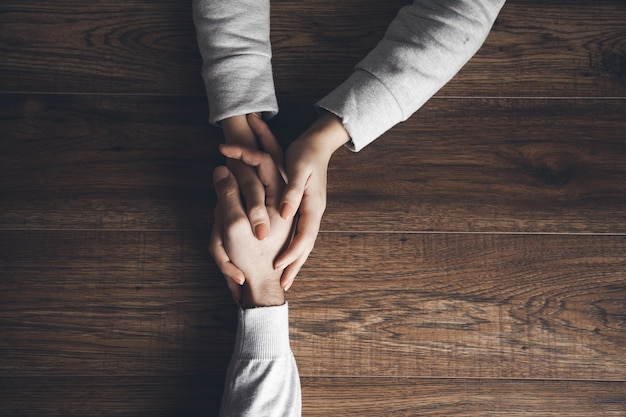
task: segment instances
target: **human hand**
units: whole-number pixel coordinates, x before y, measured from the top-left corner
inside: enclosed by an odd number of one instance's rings
[[[330,113],[325,113],[315,122],[295,141],[287,149],[286,162],[287,186],[281,199],[280,214],[282,218],[287,220],[293,218],[299,209],[300,216],[297,225],[295,237],[287,250],[279,256],[275,263],[277,269],[285,269],[280,283],[286,291],[290,288],[297,274],[313,249],[326,204],[327,168],[331,157],[335,150],[350,140],[349,135],[338,117]]]
[[[238,185],[243,198],[251,228],[256,237],[260,240],[265,239],[269,233],[269,219],[265,204],[265,189],[253,167],[248,166],[243,162],[239,160],[230,159],[226,162],[228,168],[237,180]],[[251,128],[245,115],[239,115],[222,120],[221,123],[223,130],[226,144],[238,145],[253,149],[259,148],[256,138]]]
[[[278,212],[278,199],[284,188],[284,183],[277,168],[269,154],[236,146],[222,145],[221,150],[229,158],[241,159],[244,163],[256,168],[258,176],[264,185],[271,232],[263,241],[259,241],[252,233],[241,199],[237,181],[226,167],[218,167],[214,172],[214,180],[218,201],[217,209],[220,213],[211,235],[219,245],[211,247],[211,252],[218,262],[225,262],[231,265],[235,264],[245,277],[245,283],[243,287],[228,278],[226,280],[235,300],[244,307],[279,305],[284,304],[284,291],[280,284],[281,271],[274,268],[273,262],[278,253],[287,246],[292,230],[292,221],[282,219]],[[226,256],[227,260],[222,259]]]
[[[235,144],[243,146],[249,149],[255,149],[260,145],[261,149],[270,155],[278,169],[283,173],[284,157],[282,149],[267,125],[256,114],[251,114],[246,117],[247,126],[243,127],[239,124],[240,120],[233,118],[227,119],[222,122],[228,144]],[[227,283],[233,295],[240,292],[240,286],[244,284],[246,278],[244,274],[230,259],[223,246],[223,222],[222,210],[218,203],[215,210],[215,220],[210,239],[210,249],[219,268],[227,279]],[[251,194],[259,198],[262,194],[263,210],[267,216],[267,233],[262,238],[266,238],[270,233],[269,222],[269,215],[266,207],[267,201],[265,197],[266,190],[262,180],[259,176],[255,167],[247,164],[243,160],[228,158],[227,167],[239,173],[240,177],[244,177],[253,182]],[[260,192],[257,187],[261,187]],[[237,180],[240,178],[235,175]],[[259,214],[260,210],[255,211]]]

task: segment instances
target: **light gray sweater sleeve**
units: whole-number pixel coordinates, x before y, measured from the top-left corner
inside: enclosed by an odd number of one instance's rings
[[[237,417],[241,416],[260,417],[272,416],[289,417],[301,416],[301,393],[299,376],[295,360],[290,348],[289,337],[288,304],[277,307],[266,307],[239,311],[238,329],[232,358],[228,369],[220,413],[220,417]]]
[[[273,80],[271,62],[270,25],[270,7],[269,0],[193,0],[193,15],[199,49],[203,59],[202,73],[209,103],[209,121],[214,124],[228,117],[256,112],[261,113],[266,119],[278,113],[278,109]]]
[[[355,71],[346,81],[317,103],[318,106],[339,116],[351,137],[351,141],[348,145],[353,151],[359,151],[396,124],[407,119],[448,82],[477,51],[484,42],[505,0],[415,0],[412,4],[403,8],[389,26],[383,39],[356,67]]]

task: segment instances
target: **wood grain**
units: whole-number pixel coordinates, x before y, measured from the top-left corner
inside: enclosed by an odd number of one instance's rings
[[[329,169],[328,208],[321,227],[327,231],[396,231],[626,233],[626,143],[623,126],[626,100],[581,100],[443,99],[431,101],[416,115],[356,155],[342,148],[334,156]],[[4,132],[0,145],[0,229],[62,229],[209,230],[215,198],[211,183],[211,169],[224,161],[216,151],[222,133],[206,124],[206,104],[203,98],[19,95],[5,95],[0,104],[0,130]],[[282,135],[294,137],[303,126],[295,126],[290,116],[304,108],[295,104],[274,125]]]
[[[136,0],[131,2],[112,0],[85,3],[77,0],[56,1],[52,7],[47,1],[3,1],[0,16],[1,73],[0,92],[47,92],[204,95],[200,73],[201,62],[197,49],[189,2]],[[623,23],[626,19],[626,8],[621,0],[571,1],[510,0],[505,6],[492,33],[481,51],[453,81],[441,92],[440,96],[474,96],[625,97],[626,85]],[[297,1],[272,1],[272,16],[275,74],[279,96],[292,99],[296,97],[312,102],[342,82],[358,61],[374,46],[397,11],[406,1],[349,0],[340,2],[314,0],[304,3]]]
[[[397,230],[426,231],[487,232],[624,233],[626,222],[626,174],[626,140],[623,115],[626,111],[625,100],[438,100],[432,101],[410,120],[394,129],[357,155],[345,151],[336,153],[329,167],[328,208],[323,229],[332,231]]]
[[[465,379],[445,380],[398,378],[304,378],[302,382],[304,416],[356,416],[369,417],[382,416],[582,416],[623,416],[626,411],[626,383],[622,382],[483,380]]]
[[[622,380],[626,378],[626,337],[623,330],[626,307],[626,236],[585,236],[426,234],[324,234],[289,295],[292,343],[302,376],[391,376]],[[0,237],[0,295],[0,327],[2,331],[0,374],[4,376],[123,376],[196,375],[224,368],[231,351],[235,312],[219,275],[208,259],[206,233],[184,232],[58,231],[3,231]]]
[[[94,2],[84,2],[77,0],[58,1],[53,4],[45,1],[20,1],[10,0],[3,2],[0,25],[0,41],[3,59],[1,66],[3,75],[0,90],[6,92],[69,92],[82,94],[90,92],[132,94],[164,94],[185,92],[199,95],[204,91],[200,75],[201,61],[196,42],[192,19],[191,2],[133,0],[135,1],[109,0]]]
[[[436,380],[402,378],[302,378],[303,416],[424,416],[472,416],[476,415],[541,416],[622,416],[626,411],[626,384],[622,382],[485,380],[466,379]],[[211,376],[196,377],[87,378],[82,377],[0,378],[0,411],[1,415],[76,416],[92,416],[105,414],[109,416],[167,416],[184,414],[190,416],[216,416],[223,382]],[[22,395],[29,391],[28,399]]]
[[[0,414],[4,416],[52,416],[75,417],[100,416],[151,416],[217,416],[223,388],[224,374],[195,376],[115,377],[41,377],[12,378],[0,377]]]
[[[328,207],[315,250],[289,293],[292,346],[302,375],[304,416],[515,415],[625,415],[626,409],[626,142],[623,125],[626,112],[626,4],[621,0],[508,0],[482,50],[423,109],[356,156],[343,149],[334,156],[329,173]],[[215,200],[211,184],[211,169],[224,161],[216,150],[222,133],[207,123],[207,108],[189,2],[133,0],[77,1],[5,0],[0,9],[0,416],[123,416],[216,415],[234,337],[236,309],[207,250]],[[273,66],[281,112],[271,125],[286,146],[317,116],[311,104],[346,78],[354,66],[377,42],[405,0],[272,1]]]
[[[1,104],[0,129],[3,133],[0,145],[0,217],[4,228],[43,228],[194,229],[199,226],[206,230],[211,222],[215,198],[211,188],[211,169],[224,161],[217,149],[222,134],[207,124],[207,107],[205,98],[159,97],[4,95]]]
[[[624,380],[626,376],[626,336],[624,332],[626,307],[626,236],[606,236],[414,234],[324,233],[289,296],[293,347],[303,376],[340,376],[449,377]]]
[[[201,373],[223,373],[232,350],[236,309],[208,253],[208,233],[71,232],[46,232],[1,232],[0,237],[0,324],[0,372],[1,376],[116,376],[197,375]]]

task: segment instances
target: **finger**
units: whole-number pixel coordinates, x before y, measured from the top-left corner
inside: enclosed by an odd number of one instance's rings
[[[247,117],[248,122],[251,129],[257,138],[262,150],[270,154],[280,171],[284,169],[284,153],[276,138],[267,125],[257,114],[249,114]]]
[[[231,294],[235,302],[239,305],[241,305],[242,300],[243,296],[243,288],[242,286],[237,284],[233,281],[229,279],[226,279],[226,283]]]
[[[245,277],[242,271],[237,268],[230,260],[227,255],[221,244],[218,250],[213,250],[213,256],[220,270],[224,276],[234,283],[238,285],[242,285],[245,281]]]
[[[260,240],[265,239],[269,234],[269,216],[265,204],[265,188],[254,169],[241,161],[237,160],[229,160],[229,167],[231,167],[239,186],[239,190],[245,201],[247,210],[247,217],[251,226],[255,236]],[[228,213],[225,209],[223,213]]]
[[[221,145],[220,150],[224,156],[233,159],[237,159],[242,161],[248,165],[255,167],[259,178],[265,187],[265,196],[267,205],[275,205],[279,194],[284,190],[284,183],[280,175],[274,162],[268,153],[262,152],[254,149],[233,145]]]
[[[284,291],[288,291],[292,286],[295,279],[301,268],[307,259],[309,254],[305,254],[297,259],[297,260],[286,268],[281,276],[281,280],[280,284]]]
[[[283,219],[288,220],[294,216],[299,208],[304,194],[306,185],[311,173],[307,171],[299,171],[293,172],[289,171],[288,176],[289,180],[285,188],[281,201],[280,214]]]
[[[215,210],[215,219],[213,228],[211,233],[210,240],[209,249],[218,267],[224,276],[229,278],[234,282],[242,286],[245,280],[245,276],[242,271],[233,264],[228,256],[223,244],[223,223],[221,209],[218,204]]]
[[[283,269],[294,262],[301,256],[306,253],[307,255],[312,251],[314,244],[310,242],[314,240],[314,236],[298,233],[291,244],[276,260],[274,265],[275,269]]]
[[[217,197],[219,208],[219,214],[230,218],[233,215],[245,215],[239,193],[239,189],[237,181],[228,168],[224,166],[219,166],[214,169],[213,176],[214,186]],[[224,222],[228,220],[227,218],[223,218]]]
[[[224,275],[227,286],[235,302],[240,306],[243,294],[243,284],[245,280],[245,276],[230,260],[223,245],[223,218],[219,202],[215,209],[215,216],[214,225],[211,233],[209,249],[216,262],[217,266]]]
[[[276,260],[274,264],[276,269],[282,269],[293,263],[299,258],[304,255],[303,263],[313,249],[318,232],[321,219],[321,215],[315,215],[307,210],[303,210],[297,225],[297,231],[293,240],[289,246]]]

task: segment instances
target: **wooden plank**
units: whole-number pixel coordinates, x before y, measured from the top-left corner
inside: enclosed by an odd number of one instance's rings
[[[465,234],[324,234],[289,295],[292,343],[302,376],[351,376],[525,378],[624,380],[626,376],[626,336],[623,329],[626,312],[626,236],[469,235]],[[0,330],[0,374],[4,376],[128,376],[187,375],[223,371],[231,352],[236,312],[220,276],[206,254],[208,235],[200,232],[45,231],[0,231]]]
[[[52,7],[47,1],[3,1],[0,17],[0,41],[2,52],[0,92],[45,92],[167,94],[204,95],[200,72],[200,62],[191,15],[190,2],[134,0],[130,2],[118,0],[83,2],[76,0],[56,1]],[[509,0],[505,6],[492,33],[481,51],[455,79],[441,92],[440,96],[506,96],[625,97],[626,87],[623,23],[626,19],[626,8],[621,0],[572,1]],[[315,0],[304,3],[297,1],[272,1],[272,15],[275,77],[279,96],[292,99],[299,98],[311,102],[343,81],[355,65],[377,42],[397,11],[406,1],[347,0],[340,2]]]
[[[624,233],[626,224],[626,141],[623,116],[626,112],[626,101],[588,100],[437,100],[429,104],[407,123],[401,124],[357,155],[345,151],[336,153],[330,165],[328,184],[328,207],[323,230],[379,231],[386,230],[484,232]]]
[[[0,330],[0,373],[3,377],[52,375],[113,376],[192,375],[224,372],[232,349],[236,319],[236,308],[216,267],[209,259],[207,233],[83,232],[0,232]]]
[[[51,3],[44,1],[10,1],[3,2],[0,27],[0,42],[3,46],[1,70],[3,74],[0,91],[21,92],[49,92],[145,94],[178,94],[182,92],[200,95],[204,90],[200,75],[201,61],[197,46],[192,19],[191,2],[133,0],[135,1],[111,0],[88,2],[68,0]]]
[[[303,416],[360,416],[364,417],[385,416],[490,416],[495,415],[512,416],[623,416],[626,412],[626,383],[621,382],[507,380],[437,379],[377,378],[302,378]]]
[[[624,329],[626,310],[626,237],[608,236],[420,234],[360,234],[324,233],[290,293],[292,345],[303,376],[392,376],[624,380],[626,376],[626,336]]]
[[[211,188],[211,169],[224,161],[217,149],[222,140],[219,130],[208,125],[205,98],[159,97],[3,95],[1,103],[0,131],[4,132],[0,140],[0,222],[4,228],[104,228],[127,229],[194,229],[200,227],[206,230],[211,222],[215,198]]]
[[[571,100],[447,99],[432,101],[414,117],[394,129],[357,155],[343,149],[334,156],[329,169],[328,206],[322,225],[322,230],[367,231],[543,232],[572,233],[626,233],[626,142],[623,122],[626,100]],[[210,229],[215,198],[211,186],[211,168],[223,162],[216,149],[222,134],[206,123],[206,104],[203,98],[171,97],[4,95],[0,103],[0,197],[0,228],[7,229]],[[312,109],[294,104],[273,124],[284,139],[293,139],[302,128]]]
[[[174,376],[134,377],[52,377],[0,378],[0,413],[4,416],[80,416],[84,417],[97,416],[198,416],[217,416],[223,388],[224,374],[186,377]]]
[[[552,415],[558,416],[622,415],[626,408],[625,383],[583,382],[481,380],[439,380],[387,379],[358,379],[304,379],[304,415],[357,415],[362,416],[401,415]]]
[[[621,382],[506,380],[373,378],[302,378],[303,416],[410,416],[414,415],[439,416],[505,415],[510,416],[528,415],[579,416],[601,415],[606,416],[622,416],[626,410],[626,384]],[[83,378],[79,377],[11,378],[0,378],[0,411],[3,415],[74,416],[144,416],[212,416],[217,415],[222,387],[220,376],[205,375],[197,377],[146,377],[142,378],[114,377]]]

